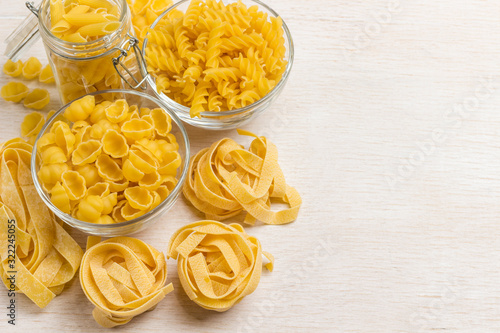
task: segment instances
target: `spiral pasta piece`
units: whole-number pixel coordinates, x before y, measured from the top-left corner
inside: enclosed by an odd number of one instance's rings
[[[140,240],[128,237],[116,237],[100,242],[100,238],[90,236],[87,242],[87,250],[83,257],[80,272],[80,281],[82,289],[89,300],[95,307],[92,314],[96,322],[103,327],[113,327],[127,323],[135,317],[147,311],[153,310],[156,305],[169,293],[174,289],[172,283],[165,286],[167,271],[164,254]]]
[[[244,222],[253,225],[257,219],[267,224],[284,224],[296,220],[302,201],[300,196],[294,188],[286,184],[283,173],[278,163],[278,154],[276,146],[264,137],[259,137],[247,131],[238,130],[238,134],[251,136],[255,138],[247,151],[233,140],[228,138],[215,142],[211,147],[203,149],[191,158],[188,174],[188,178],[183,188],[184,196],[199,210],[205,213],[207,219],[223,220],[234,216],[243,211],[247,212]],[[279,199],[291,207],[277,212],[271,210],[271,199]]]
[[[264,266],[271,272],[273,268],[275,258],[269,253],[262,251],[261,245],[257,238],[247,235],[242,226],[236,223],[227,225],[216,221],[205,220],[192,223],[177,230],[171,238],[168,247],[167,258],[173,258],[177,260],[178,275],[184,290],[190,299],[203,308],[220,312],[226,311],[239,302],[246,296],[252,293],[257,287],[260,279],[262,268],[262,254],[271,261]]]
[[[0,226],[0,275],[5,285],[10,286],[9,276],[15,271],[15,290],[19,293],[23,293],[41,308],[45,307],[54,297],[62,292],[66,283],[72,279],[79,267],[83,252],[79,246],[55,219],[38,194],[32,181],[30,167],[31,152],[33,147],[22,139],[14,139],[5,143],[0,151],[1,162],[0,167],[0,216],[1,221]],[[8,221],[13,221],[17,235],[15,244],[9,243]],[[15,247],[15,251],[7,251]]]

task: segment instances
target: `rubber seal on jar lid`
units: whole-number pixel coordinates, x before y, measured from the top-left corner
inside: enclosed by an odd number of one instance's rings
[[[31,12],[13,32],[8,36],[4,42],[7,44],[4,55],[14,61],[18,60],[22,54],[30,48],[40,37],[38,26],[38,9],[40,4],[35,5],[30,2],[26,2],[26,5]]]

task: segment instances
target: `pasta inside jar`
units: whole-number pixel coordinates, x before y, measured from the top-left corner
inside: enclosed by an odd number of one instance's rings
[[[39,23],[40,31],[55,78],[62,102],[67,103],[86,94],[101,90],[125,88],[126,80],[134,78],[141,72],[137,62],[134,45],[136,41],[133,35],[130,10],[125,0],[44,0],[39,11]],[[115,62],[119,58],[120,64]]]

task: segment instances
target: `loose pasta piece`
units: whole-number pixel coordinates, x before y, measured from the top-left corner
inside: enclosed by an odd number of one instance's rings
[[[227,311],[256,289],[260,279],[262,268],[262,255],[266,256],[271,262],[264,266],[272,272],[274,261],[272,254],[262,251],[261,245],[257,238],[247,235],[241,225],[235,223],[227,225],[216,221],[205,220],[192,223],[177,230],[171,238],[168,247],[167,258],[173,258],[177,260],[177,265],[180,282],[188,297],[197,304],[206,309],[221,312]]]
[[[42,83],[50,84],[55,82],[54,74],[53,73],[50,65],[46,65],[42,70],[39,77],[39,81]]]
[[[24,137],[28,137],[37,136],[40,131],[42,128],[45,122],[44,116],[39,112],[33,112],[25,116],[25,117],[21,125],[21,135]]]
[[[42,65],[39,60],[35,57],[30,57],[24,64],[22,70],[23,77],[29,80],[33,79],[39,76],[42,70]]]
[[[28,108],[39,110],[44,108],[50,101],[50,97],[49,92],[45,89],[35,88],[34,90],[27,94],[24,100],[24,106]]]
[[[0,150],[0,176],[2,183],[0,190],[0,219],[4,222],[0,224],[0,276],[6,286],[15,285],[16,292],[23,293],[41,308],[47,306],[54,297],[62,292],[66,283],[70,282],[79,268],[83,252],[79,246],[56,220],[38,194],[31,178],[30,163],[32,146],[20,139],[6,142]],[[16,234],[15,251],[15,260],[9,263],[9,255],[6,250],[11,248],[8,235],[9,225],[15,226]],[[14,281],[7,279],[15,274]]]
[[[87,249],[83,257],[80,272],[80,281],[82,289],[89,300],[95,307],[92,314],[97,323],[104,327],[113,327],[126,324],[135,317],[147,311],[153,310],[158,303],[169,293],[174,289],[171,283],[165,286],[167,275],[167,269],[164,254],[140,240],[128,237],[116,237],[100,242],[100,238],[89,238]]]
[[[6,63],[4,64],[3,68],[3,72],[8,75],[12,77],[17,77],[22,74],[23,65],[22,61],[18,60],[17,62],[13,62],[12,60],[8,59]]]
[[[299,194],[294,188],[286,184],[284,176],[278,163],[278,155],[276,146],[264,137],[259,137],[247,131],[238,130],[238,134],[251,136],[255,138],[247,151],[232,139],[226,138],[216,142],[209,148],[203,149],[191,158],[188,174],[189,176],[183,189],[184,196],[198,209],[206,214],[207,219],[223,220],[234,216],[243,211],[247,212],[245,223],[254,224],[257,219],[267,224],[283,224],[292,222],[296,219],[302,202]],[[288,204],[290,208],[275,212],[271,210],[271,199],[278,199]]]
[[[29,91],[28,87],[24,84],[20,82],[11,81],[2,87],[0,93],[2,97],[3,98],[7,101],[18,103],[24,98],[28,95]]]

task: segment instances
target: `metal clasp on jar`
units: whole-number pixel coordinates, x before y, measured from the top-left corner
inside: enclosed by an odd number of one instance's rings
[[[130,38],[123,43],[120,47],[113,48],[120,51],[120,55],[112,59],[115,69],[123,81],[127,83],[130,88],[135,89],[140,88],[145,90],[147,87],[146,81],[149,74],[146,69],[146,63],[141,51],[139,47],[139,40],[135,37],[129,34],[126,35]],[[135,56],[138,66],[140,76],[143,78],[139,81],[126,65],[123,64],[122,60],[129,55],[131,48],[134,52]],[[124,69],[131,78],[130,82],[123,74],[121,70],[120,72],[119,66]]]

